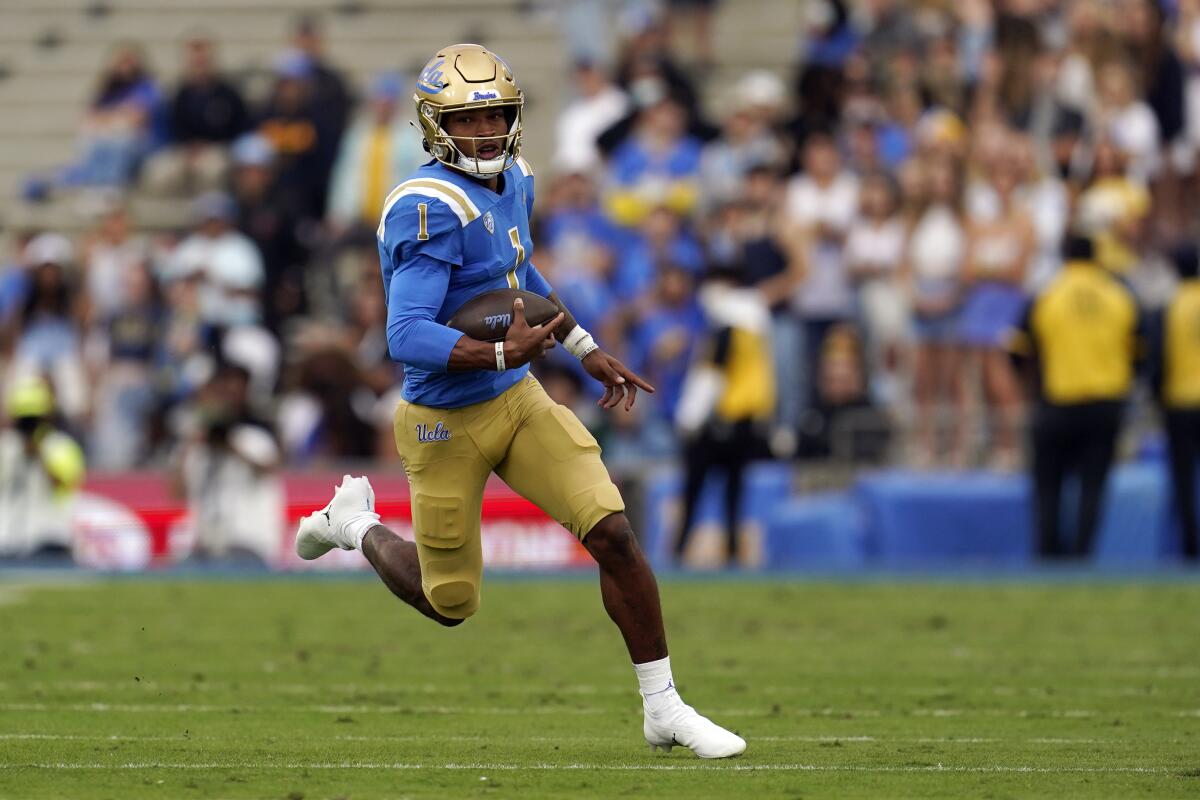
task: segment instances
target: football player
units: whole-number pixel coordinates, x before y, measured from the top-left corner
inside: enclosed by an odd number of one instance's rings
[[[521,155],[523,95],[505,61],[480,45],[464,44],[441,49],[418,76],[414,98],[418,122],[432,160],[389,193],[377,233],[388,311],[387,335],[391,357],[405,365],[403,394],[394,418],[395,441],[410,481],[414,542],[406,542],[380,524],[367,478],[346,476],[328,506],[301,521],[295,547],[302,558],[315,559],[335,547],[361,550],[391,592],[423,614],[448,627],[459,624],[479,609],[482,568],[480,518],[483,489],[492,471],[576,535],[598,564],[603,605],[625,639],[644,698],[644,735],[652,749],[682,744],[705,759],[734,756],[746,749],[744,740],[698,714],[680,698],[672,677],[656,582],[625,516],[623,501],[601,460],[598,443],[570,410],[551,401],[527,366],[557,342],[581,361],[584,369],[604,386],[601,407],[632,409],[638,390],[654,389],[599,346],[574,319],[533,264],[529,219],[535,196],[533,171]],[[505,287],[533,292],[558,304],[560,314],[541,326],[528,325],[519,299],[504,342],[478,341],[444,324],[459,307],[478,294]]]

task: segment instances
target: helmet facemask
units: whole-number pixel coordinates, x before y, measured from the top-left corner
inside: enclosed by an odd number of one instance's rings
[[[421,126],[426,136],[424,147],[439,162],[473,177],[485,178],[500,174],[513,165],[520,154],[522,139],[522,123],[521,116],[523,97],[519,95],[514,99],[505,99],[447,107],[439,107],[431,103],[418,100]],[[509,130],[505,134],[481,137],[451,137],[441,122],[445,115],[465,110],[485,109],[490,107],[502,107]],[[501,152],[496,158],[484,159],[464,154],[456,144],[455,139],[480,143],[486,141],[502,140]]]

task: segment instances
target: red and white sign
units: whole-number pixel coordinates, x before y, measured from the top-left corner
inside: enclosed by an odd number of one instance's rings
[[[167,482],[159,473],[122,473],[91,476],[75,502],[76,559],[85,566],[104,569],[132,570],[169,565],[187,557],[194,537],[185,500],[170,495]],[[481,524],[484,559],[487,566],[520,569],[553,569],[588,566],[593,562],[574,536],[496,478],[487,485],[482,504]],[[358,553],[335,550],[315,562],[304,562],[295,555],[293,543],[297,520],[327,503],[341,475],[304,473],[283,475],[287,505],[279,510],[286,523],[275,569],[370,569],[365,559]],[[370,475],[376,494],[376,508],[385,524],[405,539],[412,539],[411,518],[407,479],[401,474]]]

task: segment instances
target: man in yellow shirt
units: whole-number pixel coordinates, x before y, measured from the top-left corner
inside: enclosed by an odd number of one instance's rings
[[[1200,544],[1198,540],[1196,495],[1197,463],[1200,458],[1200,277],[1198,271],[1200,257],[1194,245],[1179,248],[1173,255],[1180,281],[1176,291],[1157,319],[1151,344],[1153,358],[1152,381],[1163,410],[1168,441],[1170,470],[1176,506],[1182,525],[1184,557],[1192,561],[1200,559]]]
[[[1099,521],[1106,480],[1113,461],[1123,408],[1133,382],[1136,362],[1141,346],[1143,317],[1130,289],[1097,263],[1091,239],[1071,235],[1065,246],[1065,265],[1055,279],[1031,301],[1011,342],[1014,353],[1033,361],[1036,403],[1031,427],[1035,513],[1041,555],[1045,557],[1087,556]],[[1059,535],[1062,486],[1068,477],[1078,477],[1080,484],[1077,537],[1069,546]]]

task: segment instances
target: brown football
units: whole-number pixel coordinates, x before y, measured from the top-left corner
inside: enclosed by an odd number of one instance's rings
[[[458,308],[446,324],[450,327],[460,331],[477,340],[488,342],[498,342],[503,340],[512,321],[514,299],[520,297],[524,303],[524,315],[529,326],[537,326],[549,321],[559,312],[557,306],[546,298],[531,292],[517,289],[499,289],[477,295]]]

